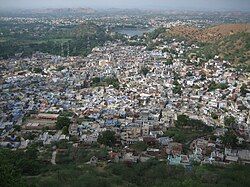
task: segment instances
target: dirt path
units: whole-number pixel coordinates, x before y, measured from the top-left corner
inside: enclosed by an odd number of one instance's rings
[[[57,151],[56,150],[52,152],[51,164],[52,163],[54,165],[56,165],[56,157]]]

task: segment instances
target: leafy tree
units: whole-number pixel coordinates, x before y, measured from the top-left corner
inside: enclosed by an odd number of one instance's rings
[[[236,136],[234,131],[227,131],[223,137],[222,138],[222,142],[226,147],[230,146],[229,147],[233,148],[237,147],[237,141],[238,143],[237,137],[238,136]]]
[[[33,69],[33,72],[39,74],[37,73],[42,73],[43,72],[42,68],[37,67]]]
[[[181,127],[184,126],[189,125],[189,120],[190,120],[188,116],[184,115],[178,115],[177,117],[177,121],[175,123],[177,124],[175,125]]]
[[[15,131],[21,131],[21,126],[19,125],[15,125],[14,128]]]
[[[95,156],[99,159],[103,160],[107,159],[108,155],[108,150],[104,148],[105,149],[101,149],[97,151],[96,151],[94,156]]]
[[[107,146],[111,146],[114,145],[115,141],[115,132],[111,131],[107,130],[109,131],[105,131],[101,133],[98,137],[97,141],[99,142],[97,143],[103,144]]]
[[[94,84],[96,84],[100,83],[101,79],[100,81],[100,77],[94,77],[92,80],[93,85]]]
[[[217,84],[213,81],[212,81],[209,86],[209,91],[212,91],[217,89]]]
[[[212,118],[214,119],[218,119],[218,115],[216,113],[212,112],[211,115]]]
[[[182,92],[181,87],[180,85],[175,85],[173,88],[173,93],[176,94],[180,94],[181,96]]]
[[[29,148],[25,151],[22,150],[12,151],[5,149],[0,149],[0,154],[1,158],[0,163],[0,170],[2,169],[6,171],[0,171],[0,176],[10,175],[10,173],[8,173],[8,169],[7,169],[1,166],[6,166],[12,170],[11,176],[12,175],[17,178],[10,179],[13,180],[20,180],[18,176],[25,175],[32,176],[40,173],[41,164],[37,158],[38,154],[38,150],[34,147],[30,146],[32,147]],[[2,173],[2,172],[6,172],[7,173]]]
[[[165,62],[163,63],[166,65],[172,65],[173,63],[172,59],[169,59]]]
[[[71,122],[69,118],[64,116],[60,116],[62,117],[58,117],[56,124],[56,128],[59,130],[60,130],[65,127],[67,127],[68,128]]]
[[[82,25],[75,26],[71,26],[67,28],[59,26],[52,30],[48,32],[46,29],[46,24],[42,27],[40,27],[39,24],[30,24],[25,26],[29,31],[30,34],[24,33],[20,33],[23,29],[23,24],[17,23],[13,32],[15,33],[11,34],[5,35],[5,41],[1,42],[0,49],[0,57],[7,58],[14,56],[17,53],[21,53],[23,58],[24,57],[32,55],[34,52],[38,51],[52,54],[65,56],[70,55],[74,56],[79,55],[85,56],[89,54],[94,47],[102,45],[108,40],[113,40],[109,35],[105,33],[104,29],[93,24],[89,23]],[[8,30],[13,28],[12,25],[6,27]],[[41,72],[39,68],[38,73]],[[40,29],[36,29],[38,26]],[[48,33],[45,36],[44,33]],[[2,28],[1,24],[0,28]]]
[[[247,85],[246,84],[242,84],[241,89],[240,87],[241,96],[245,97],[248,92],[249,94],[249,91],[247,89]]]
[[[112,78],[114,77],[108,77],[104,79],[104,82],[108,85],[113,85],[114,88],[118,89],[119,87],[119,81],[116,77]]]
[[[92,86],[96,87],[97,86],[106,86],[113,85],[114,88],[119,89],[120,84],[118,79],[115,77],[107,77],[101,81],[102,80],[98,77],[94,77],[92,80]]]
[[[18,169],[14,163],[13,156],[11,151],[7,149],[0,149],[0,182],[1,186],[8,187],[16,186],[18,184],[22,185],[23,182],[21,178],[21,173]]]
[[[231,116],[226,116],[228,117],[225,117],[224,121],[224,125],[227,127],[232,127],[236,124],[236,120],[235,117]]]
[[[177,117],[177,121],[175,121],[175,123],[176,127],[181,128],[185,126],[189,126],[190,127],[194,130],[196,130],[201,131],[205,133],[212,132],[213,130],[213,128],[206,125],[203,121],[195,119],[192,119],[185,115],[180,115]]]
[[[68,127],[66,126],[65,125],[62,129],[62,134],[67,135],[69,134]]]
[[[149,72],[149,69],[146,67],[142,67],[141,72],[145,77]]]
[[[228,84],[224,83],[221,83],[221,85],[220,83],[218,87],[223,90],[227,89],[228,88]]]
[[[67,141],[66,140],[62,140],[56,143],[57,148],[62,149],[69,149],[69,145]]]
[[[139,152],[145,151],[147,148],[148,147],[146,143],[142,141],[140,141],[136,142],[136,143],[132,145],[132,148]]]

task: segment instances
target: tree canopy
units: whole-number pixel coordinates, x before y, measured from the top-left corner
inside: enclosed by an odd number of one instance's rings
[[[231,131],[227,131],[224,136],[223,136],[221,140],[222,140],[222,142],[226,147],[230,147],[233,148],[237,147],[237,141],[238,143],[237,137],[238,136],[236,136],[234,131],[230,130]]]
[[[98,143],[103,144],[107,146],[111,146],[114,145],[115,141],[115,132],[111,131],[107,130],[109,131],[105,131],[101,133],[98,137]]]
[[[226,116],[228,117],[225,117],[224,121],[224,125],[227,127],[233,127],[231,126],[235,125],[236,121],[235,117],[231,116]]]
[[[56,124],[56,128],[60,130],[64,128],[65,127],[67,127],[68,128],[71,122],[69,118],[64,116],[59,116],[61,117],[58,117]]]

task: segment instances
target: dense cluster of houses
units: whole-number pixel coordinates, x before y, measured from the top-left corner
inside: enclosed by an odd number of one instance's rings
[[[114,131],[118,137],[121,145],[129,146],[138,142],[146,142],[149,146],[146,151],[139,155],[127,149],[120,153],[111,152],[110,157],[117,160],[121,159],[134,162],[147,160],[152,157],[168,160],[170,164],[178,164],[189,165],[193,161],[205,163],[224,162],[242,162],[246,163],[250,161],[250,155],[249,150],[240,150],[224,149],[219,140],[215,142],[201,137],[190,142],[189,153],[183,153],[183,145],[170,137],[164,136],[164,132],[175,126],[177,116],[183,114],[195,119],[202,121],[208,126],[214,127],[217,138],[225,134],[226,128],[224,122],[226,117],[231,116],[235,118],[235,130],[241,134],[245,141],[249,142],[250,106],[250,94],[241,95],[241,86],[245,84],[249,87],[249,74],[235,71],[227,61],[223,61],[217,58],[201,63],[201,59],[195,58],[188,60],[182,57],[185,52],[198,46],[188,46],[183,42],[173,41],[167,42],[157,50],[149,51],[145,47],[137,46],[128,46],[122,42],[114,43],[107,43],[102,47],[94,48],[91,54],[86,57],[68,57],[64,58],[41,53],[36,53],[30,58],[9,59],[0,61],[1,72],[0,87],[1,92],[0,99],[0,128],[1,146],[8,146],[15,148],[28,146],[28,142],[23,138],[16,140],[16,128],[20,125],[22,133],[33,132],[37,134],[33,141],[40,141],[45,145],[62,140],[69,140],[69,136],[77,137],[78,141],[85,142],[90,144],[96,142],[99,134],[107,130]],[[57,117],[64,111],[70,111],[76,115],[71,118],[72,122],[69,128],[69,135],[65,135],[54,128]],[[51,135],[49,131],[55,132]]]

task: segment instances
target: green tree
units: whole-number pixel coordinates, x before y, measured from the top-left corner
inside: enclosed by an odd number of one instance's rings
[[[226,116],[228,117],[225,117],[224,121],[224,125],[227,127],[232,127],[236,124],[236,120],[235,117],[231,116]]]
[[[62,134],[67,135],[69,134],[68,127],[66,126],[65,125],[62,129]]]
[[[165,62],[163,63],[166,65],[172,65],[173,63],[172,59],[169,59]]]
[[[42,68],[39,67],[35,67],[33,70],[33,72],[38,74],[43,72]]]
[[[180,94],[181,95],[182,94],[182,90],[180,89],[182,89],[180,85],[175,85],[173,88],[173,93],[176,94]]]
[[[22,185],[21,177],[21,173],[18,169],[14,163],[13,153],[10,150],[6,149],[0,149],[0,185],[4,187],[10,187],[18,185],[16,184],[20,184],[21,187]]]
[[[131,146],[132,148],[139,152],[145,151],[147,148],[148,147],[146,143],[142,141],[139,141],[137,142]]]
[[[119,89],[119,84],[120,84],[118,79],[115,77],[106,77],[104,80],[104,82],[108,85],[113,85],[114,88]]]
[[[64,116],[60,116],[62,117],[58,117],[56,124],[56,128],[59,130],[60,130],[65,127],[67,127],[68,128],[71,122],[69,118]]]
[[[15,131],[21,131],[21,126],[19,125],[15,125],[14,128]]]
[[[241,88],[240,89],[241,96],[245,97],[248,92],[249,94],[249,91],[247,89],[247,85],[246,84],[242,84]]]
[[[178,115],[177,117],[177,121],[175,123],[177,127],[180,127],[189,125],[189,120],[190,120],[188,116],[184,115]]]
[[[149,69],[146,67],[142,67],[141,72],[145,77],[149,72]]]
[[[212,112],[211,115],[212,118],[214,119],[218,119],[218,115],[216,113]]]
[[[237,147],[237,141],[238,143],[237,136],[236,137],[235,132],[231,130],[232,131],[227,131],[224,136],[223,136],[221,140],[222,140],[222,142],[226,147],[230,147],[233,148]]]
[[[92,80],[93,85],[94,84],[96,84],[100,83],[101,79],[100,81],[100,77],[94,77]]]
[[[220,83],[218,87],[223,90],[227,89],[228,88],[228,84],[226,83],[221,83],[221,85]]]
[[[110,130],[106,131],[105,131],[101,133],[98,137],[97,141],[99,142],[97,143],[103,144],[107,146],[110,146],[114,145],[115,141],[115,132],[113,131],[108,131]]]

